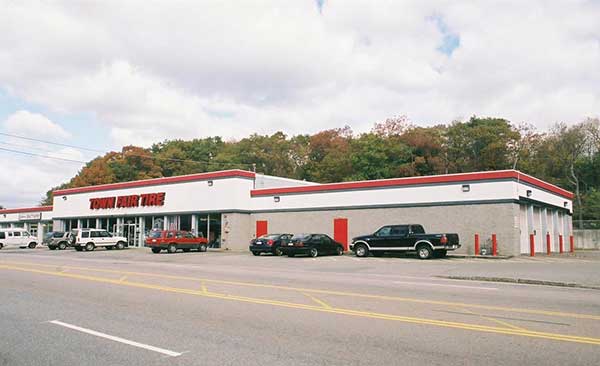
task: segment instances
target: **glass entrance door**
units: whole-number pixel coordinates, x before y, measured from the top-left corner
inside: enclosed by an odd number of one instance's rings
[[[198,221],[196,226],[197,230],[196,234],[201,235],[208,239],[209,247],[214,248],[220,248],[221,244],[221,213],[212,213],[210,214],[201,214],[197,215]]]
[[[139,247],[142,246],[141,239],[141,233],[140,229],[139,218],[124,218],[122,226],[117,232],[121,233],[127,240],[129,246]]]

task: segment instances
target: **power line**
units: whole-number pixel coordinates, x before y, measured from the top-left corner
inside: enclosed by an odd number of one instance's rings
[[[31,156],[44,158],[48,159],[52,159],[64,161],[69,162],[73,162],[86,164],[88,162],[78,160],[63,158],[51,156],[40,154],[34,153],[15,150],[12,149],[0,148],[0,151],[4,151],[14,153]]]
[[[253,164],[245,163],[240,163],[218,162],[195,160],[186,159],[166,158],[159,157],[150,155],[146,155],[131,153],[121,153],[120,154],[139,157],[147,159],[152,159],[165,161],[178,162],[187,162],[191,163],[213,165],[242,166],[251,167]],[[0,135],[16,138],[32,141],[48,144],[59,146],[67,147],[89,151],[93,152],[97,152],[106,154],[108,152],[104,150],[93,149],[72,145],[60,143],[55,142],[46,140],[31,138],[22,136],[10,134],[0,132]]]
[[[16,135],[4,133],[0,132],[0,135],[16,138],[43,143],[72,148],[89,151],[96,152],[104,153],[105,151],[83,147],[66,144],[54,142],[38,139],[32,138]]]

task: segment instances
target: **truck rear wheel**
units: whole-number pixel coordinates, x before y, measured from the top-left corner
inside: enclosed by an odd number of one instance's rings
[[[207,245],[205,244],[201,244],[203,245],[200,245],[199,249],[198,247],[199,252],[206,252],[207,250]]]
[[[426,244],[420,244],[417,248],[417,254],[418,258],[423,260],[428,259],[432,257],[432,250],[430,246]]]
[[[58,249],[61,250],[65,250],[67,247],[67,243],[63,242],[62,242],[58,244]]]
[[[178,250],[177,249],[176,245],[172,244],[170,244],[167,249],[168,252],[170,253],[174,253]]]

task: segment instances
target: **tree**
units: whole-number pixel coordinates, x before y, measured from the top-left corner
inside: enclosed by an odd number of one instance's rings
[[[467,122],[455,122],[449,127],[447,132],[448,156],[453,171],[458,172],[478,171],[508,169],[512,166],[510,162],[511,147],[515,146],[520,138],[519,132],[513,128],[509,121],[499,118],[479,118],[474,116]]]
[[[409,129],[399,137],[399,142],[403,143],[410,147],[414,158],[409,170],[406,170],[402,175],[406,176],[442,174],[447,173],[448,166],[445,145],[446,138],[445,137],[447,130],[445,126],[435,126],[426,128],[422,127],[413,127]]]
[[[310,151],[308,155],[308,161],[306,165],[306,172],[310,180],[324,183],[348,180],[353,173],[350,158],[350,142],[353,136],[352,130],[347,125],[345,128],[326,130],[311,136],[309,141]]]
[[[383,139],[373,133],[366,133],[352,140],[350,144],[351,148],[351,165],[353,173],[349,178],[353,180],[365,180],[390,178],[402,176],[402,167],[406,164],[410,164],[412,156],[411,150],[407,145],[392,138]]]
[[[410,121],[407,116],[403,116],[388,118],[383,122],[377,123],[376,122],[371,132],[378,136],[382,137],[399,136],[412,127]]]

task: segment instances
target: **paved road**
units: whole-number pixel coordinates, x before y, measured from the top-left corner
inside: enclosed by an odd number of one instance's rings
[[[592,258],[566,257],[551,261],[524,262],[520,259],[490,263],[475,259],[456,259],[420,261],[409,258],[369,258],[365,260],[352,257],[293,258],[210,252],[154,255],[145,250],[79,252],[36,250],[3,250],[0,254],[0,330],[0,365],[357,365],[444,365],[489,364],[499,365],[600,364],[600,291],[556,287],[445,280],[433,276],[465,269],[478,274],[491,268],[519,268],[523,266],[541,273],[568,271],[576,260],[583,269],[600,264]]]

